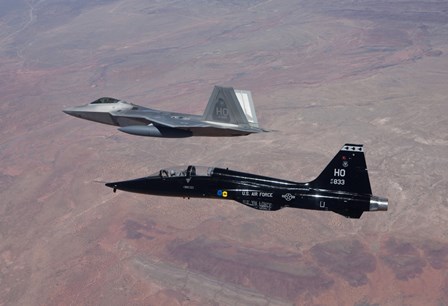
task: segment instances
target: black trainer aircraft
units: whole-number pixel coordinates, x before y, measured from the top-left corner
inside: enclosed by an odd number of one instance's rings
[[[386,211],[388,207],[388,199],[372,195],[367,168],[362,145],[345,144],[335,157],[315,180],[305,183],[300,183],[279,179],[213,167],[199,167],[191,166],[180,168],[163,169],[156,173],[146,177],[125,181],[106,183],[106,186],[113,188],[114,192],[118,189],[126,191],[154,195],[190,198],[212,198],[234,200],[255,209],[272,211],[287,207],[327,211],[331,211],[350,218],[360,218],[364,211]]]

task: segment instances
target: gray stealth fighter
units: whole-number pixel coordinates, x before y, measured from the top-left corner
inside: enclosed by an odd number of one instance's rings
[[[194,115],[168,112],[156,110],[132,104],[125,101],[107,97],[100,98],[86,105],[64,109],[64,112],[75,117],[110,125],[119,126],[118,130],[133,135],[153,137],[180,138],[195,136],[240,136],[267,131],[259,127],[250,91],[215,86],[203,115]]]

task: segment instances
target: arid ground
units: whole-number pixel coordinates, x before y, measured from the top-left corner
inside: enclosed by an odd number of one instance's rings
[[[448,5],[447,1],[301,0],[262,1],[175,0],[161,1],[123,0],[111,1],[1,0],[0,13],[0,305],[356,305],[448,305]],[[260,212],[231,201],[182,199],[147,196],[113,191],[97,181],[112,181],[141,177],[170,166],[191,164],[223,167],[296,181],[308,181],[317,176],[344,143],[364,143],[373,194],[390,198],[389,212],[365,213],[360,220],[347,219],[337,214],[286,208],[277,212]],[[153,108],[201,115],[215,84],[251,90],[261,126],[273,132],[244,137],[168,139],[138,137],[121,133],[115,128],[66,116],[62,108],[84,104],[106,95]]]

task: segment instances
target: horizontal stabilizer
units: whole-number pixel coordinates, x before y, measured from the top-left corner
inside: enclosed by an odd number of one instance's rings
[[[348,218],[359,219],[363,213],[363,211],[362,210],[344,209],[346,210],[342,209],[338,210],[339,209],[333,209],[332,211],[338,214]]]

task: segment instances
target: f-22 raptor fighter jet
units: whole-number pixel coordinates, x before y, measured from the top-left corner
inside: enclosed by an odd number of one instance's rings
[[[135,105],[115,98],[103,97],[83,106],[68,108],[63,111],[68,114],[80,118],[105,124],[119,126],[118,130],[129,134],[141,136],[175,138],[181,138],[193,136],[239,136],[266,131],[259,127],[253,103],[251,92],[246,90],[236,90],[229,88],[215,86],[203,115],[195,115],[166,112]]]
[[[113,188],[114,193],[117,189],[132,192],[164,196],[207,198],[233,200],[256,209],[270,211],[278,210],[284,207],[289,207],[316,210],[331,211],[349,218],[360,218],[364,211],[386,211],[388,207],[388,199],[375,196],[372,193],[362,145],[345,144],[335,157],[315,180],[307,183],[300,183],[213,167],[200,167],[190,166],[182,168],[163,169],[151,176],[125,181],[106,183],[106,186]]]

